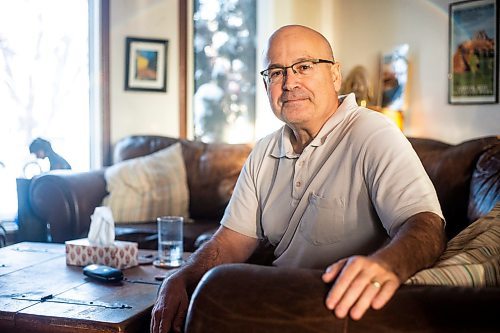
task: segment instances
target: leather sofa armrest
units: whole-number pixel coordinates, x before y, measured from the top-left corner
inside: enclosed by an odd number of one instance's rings
[[[90,217],[94,211],[95,207],[100,206],[103,199],[107,195],[104,173],[104,169],[100,170],[78,173],[66,170],[58,170],[47,173],[34,178],[31,183],[29,193],[30,203],[33,211],[36,216],[47,223],[52,241],[55,242],[61,242],[82,237],[86,237],[90,224]]]
[[[355,321],[349,318],[339,319],[325,307],[324,300],[330,287],[322,282],[321,277],[322,271],[316,270],[268,267],[245,264],[231,264],[217,267],[208,272],[197,287],[192,297],[186,322],[185,333],[206,332],[207,328],[212,332],[236,332],[240,333],[265,331],[270,333],[303,332],[475,332],[493,332],[498,329],[498,321],[495,314],[500,296],[500,288],[470,288],[431,286],[402,286],[387,305],[381,310],[368,310],[361,320]]]

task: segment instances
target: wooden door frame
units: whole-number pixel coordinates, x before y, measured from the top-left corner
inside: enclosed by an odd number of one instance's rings
[[[179,0],[179,138],[187,138],[187,88],[187,44],[188,28],[187,24],[188,10],[188,6],[187,2],[191,0]]]

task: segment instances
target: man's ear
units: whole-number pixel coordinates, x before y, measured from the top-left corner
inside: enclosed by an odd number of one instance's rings
[[[262,79],[265,87],[267,93],[268,88],[266,80],[264,78]]]
[[[334,86],[335,91],[338,92],[340,91],[342,82],[342,78],[340,66],[340,63],[337,62],[331,66],[331,70]]]

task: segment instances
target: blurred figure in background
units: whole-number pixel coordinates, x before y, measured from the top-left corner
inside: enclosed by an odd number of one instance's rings
[[[31,154],[35,154],[37,158],[42,159],[48,157],[50,164],[50,170],[63,169],[71,169],[70,164],[62,157],[56,153],[54,151],[51,146],[50,142],[41,138],[37,138],[29,145],[29,150]]]

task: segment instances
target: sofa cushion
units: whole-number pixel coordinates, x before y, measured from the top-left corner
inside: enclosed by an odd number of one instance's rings
[[[491,136],[467,141],[455,145],[451,145],[431,139],[415,138],[408,138],[417,153],[436,190],[446,222],[446,232],[448,239],[452,238],[478,218],[485,215],[494,205],[494,196],[490,195],[495,191],[483,191],[495,181],[486,181],[486,187],[481,186],[481,180],[487,180],[492,170],[487,168],[481,175],[477,175],[478,179],[472,181],[473,174],[478,166],[478,161],[484,153],[493,147],[499,145],[499,137]],[[484,159],[483,166],[491,161],[490,157]],[[471,184],[475,183],[479,186],[475,189],[471,189]],[[470,199],[474,203],[474,207],[468,207]],[[477,203],[481,206],[481,210],[477,210]]]
[[[500,140],[497,140],[494,144],[481,155],[472,174],[468,211],[468,217],[473,221],[487,214],[492,209],[496,202],[500,202]]]
[[[250,144],[205,143],[197,141],[192,141],[182,140],[181,143],[188,176],[188,184],[190,191],[190,214],[193,219],[205,219],[220,220],[229,201],[239,174],[252,148]]]
[[[105,176],[108,194],[102,204],[111,208],[115,222],[122,223],[154,221],[160,215],[176,215],[188,217],[189,198],[186,171],[182,155],[181,144],[177,143],[169,147],[152,154],[118,163],[106,169]]]
[[[448,242],[446,249],[438,261],[432,268],[423,270],[419,272],[408,280],[406,284],[448,285],[455,286],[469,286],[473,287],[492,286],[500,286],[500,203],[497,203],[494,209],[486,216],[473,223]]]
[[[168,147],[180,141],[178,139],[169,137],[153,135],[134,135],[132,136],[127,136],[117,141],[113,150],[113,164],[115,164],[127,160],[148,155]]]

